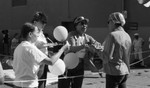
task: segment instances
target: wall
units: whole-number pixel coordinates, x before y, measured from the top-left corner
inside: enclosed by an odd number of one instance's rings
[[[144,6],[138,4],[136,0],[124,0],[125,2],[125,7],[123,4],[123,0],[35,0],[27,0],[28,2],[26,6],[12,7],[11,4],[11,0],[0,0],[0,30],[7,29],[9,30],[10,36],[11,37],[15,32],[19,32],[19,30],[24,22],[30,21],[32,18],[33,14],[37,11],[42,11],[46,13],[48,17],[48,23],[45,29],[45,31],[51,35],[53,30],[56,26],[61,24],[61,21],[70,21],[75,17],[81,15],[85,16],[85,17],[89,18],[90,21],[89,26],[87,33],[91,35],[100,42],[104,42],[103,41],[106,36],[108,32],[107,27],[107,23],[108,15],[113,12],[118,11],[122,11],[123,7],[123,5],[128,12],[127,18],[127,20],[131,22],[138,22],[139,24],[139,28],[137,31],[133,30],[128,31],[131,36],[132,37],[135,32],[139,32],[142,37],[143,37],[145,41],[145,46],[144,44],[143,50],[148,50],[148,44],[149,30],[150,26],[149,24],[150,22],[149,17],[150,13],[149,8],[145,8]],[[0,41],[2,37],[2,36],[1,32],[0,35]],[[0,45],[1,47],[1,42]]]
[[[93,31],[89,34],[99,30],[96,30],[107,26],[107,22],[108,16],[111,12],[117,11],[121,11],[122,7],[122,2],[123,1],[119,0],[112,1],[108,0],[67,0],[27,0],[27,5],[25,6],[12,7],[11,4],[11,0],[0,0],[0,30],[8,29],[9,31],[10,37],[12,37],[15,32],[19,32],[20,27],[21,29],[22,24],[28,21],[31,21],[33,14],[37,11],[42,11],[47,14],[48,18],[48,23],[45,29],[45,31],[46,31],[51,34],[52,31],[56,26],[61,24],[61,21],[70,21],[75,17],[81,15],[85,16],[85,17],[89,18],[90,22],[89,26],[92,30]],[[2,35],[1,34],[0,37],[0,41],[2,37]]]

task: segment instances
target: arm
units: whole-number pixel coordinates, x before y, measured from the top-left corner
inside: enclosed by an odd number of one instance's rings
[[[115,46],[114,41],[114,39],[112,35],[110,34],[106,39],[105,41],[103,55],[104,55],[103,59],[104,63],[108,63],[109,60],[113,59],[113,54]]]
[[[102,51],[103,49],[103,47],[100,42],[97,41],[92,37],[88,35],[85,35],[85,37],[89,45],[93,47],[97,50],[98,50]]]
[[[68,41],[58,52],[49,58],[45,58],[41,63],[43,63],[49,65],[53,65],[60,57],[65,50],[68,49],[69,45]]]

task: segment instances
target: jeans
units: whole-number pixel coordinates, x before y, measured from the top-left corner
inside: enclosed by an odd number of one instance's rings
[[[113,76],[115,75],[110,75],[106,74],[106,88],[128,88],[126,87],[126,83],[128,76],[129,75],[119,75]]]

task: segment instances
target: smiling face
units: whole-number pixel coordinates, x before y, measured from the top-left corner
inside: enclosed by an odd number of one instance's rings
[[[36,26],[40,29],[41,32],[44,28],[46,24],[43,23],[39,21],[35,21],[34,24]]]
[[[88,24],[83,22],[80,22],[76,25],[76,29],[78,33],[82,34],[86,32],[88,25]]]

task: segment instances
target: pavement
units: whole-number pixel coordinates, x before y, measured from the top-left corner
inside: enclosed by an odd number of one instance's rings
[[[131,72],[127,81],[127,88],[150,88],[150,69],[148,68],[141,68],[137,69],[131,69]],[[102,75],[104,77],[102,77],[97,73],[96,72],[94,73],[90,71],[85,71],[85,72],[82,88],[105,88],[105,75],[103,72]],[[57,88],[57,83],[58,77],[48,72],[47,83],[47,87],[45,88]],[[15,77],[14,74],[13,70],[11,69],[6,69],[5,71],[4,69],[5,77],[5,82],[11,83]],[[1,85],[0,88],[12,88],[12,87],[5,85]]]

